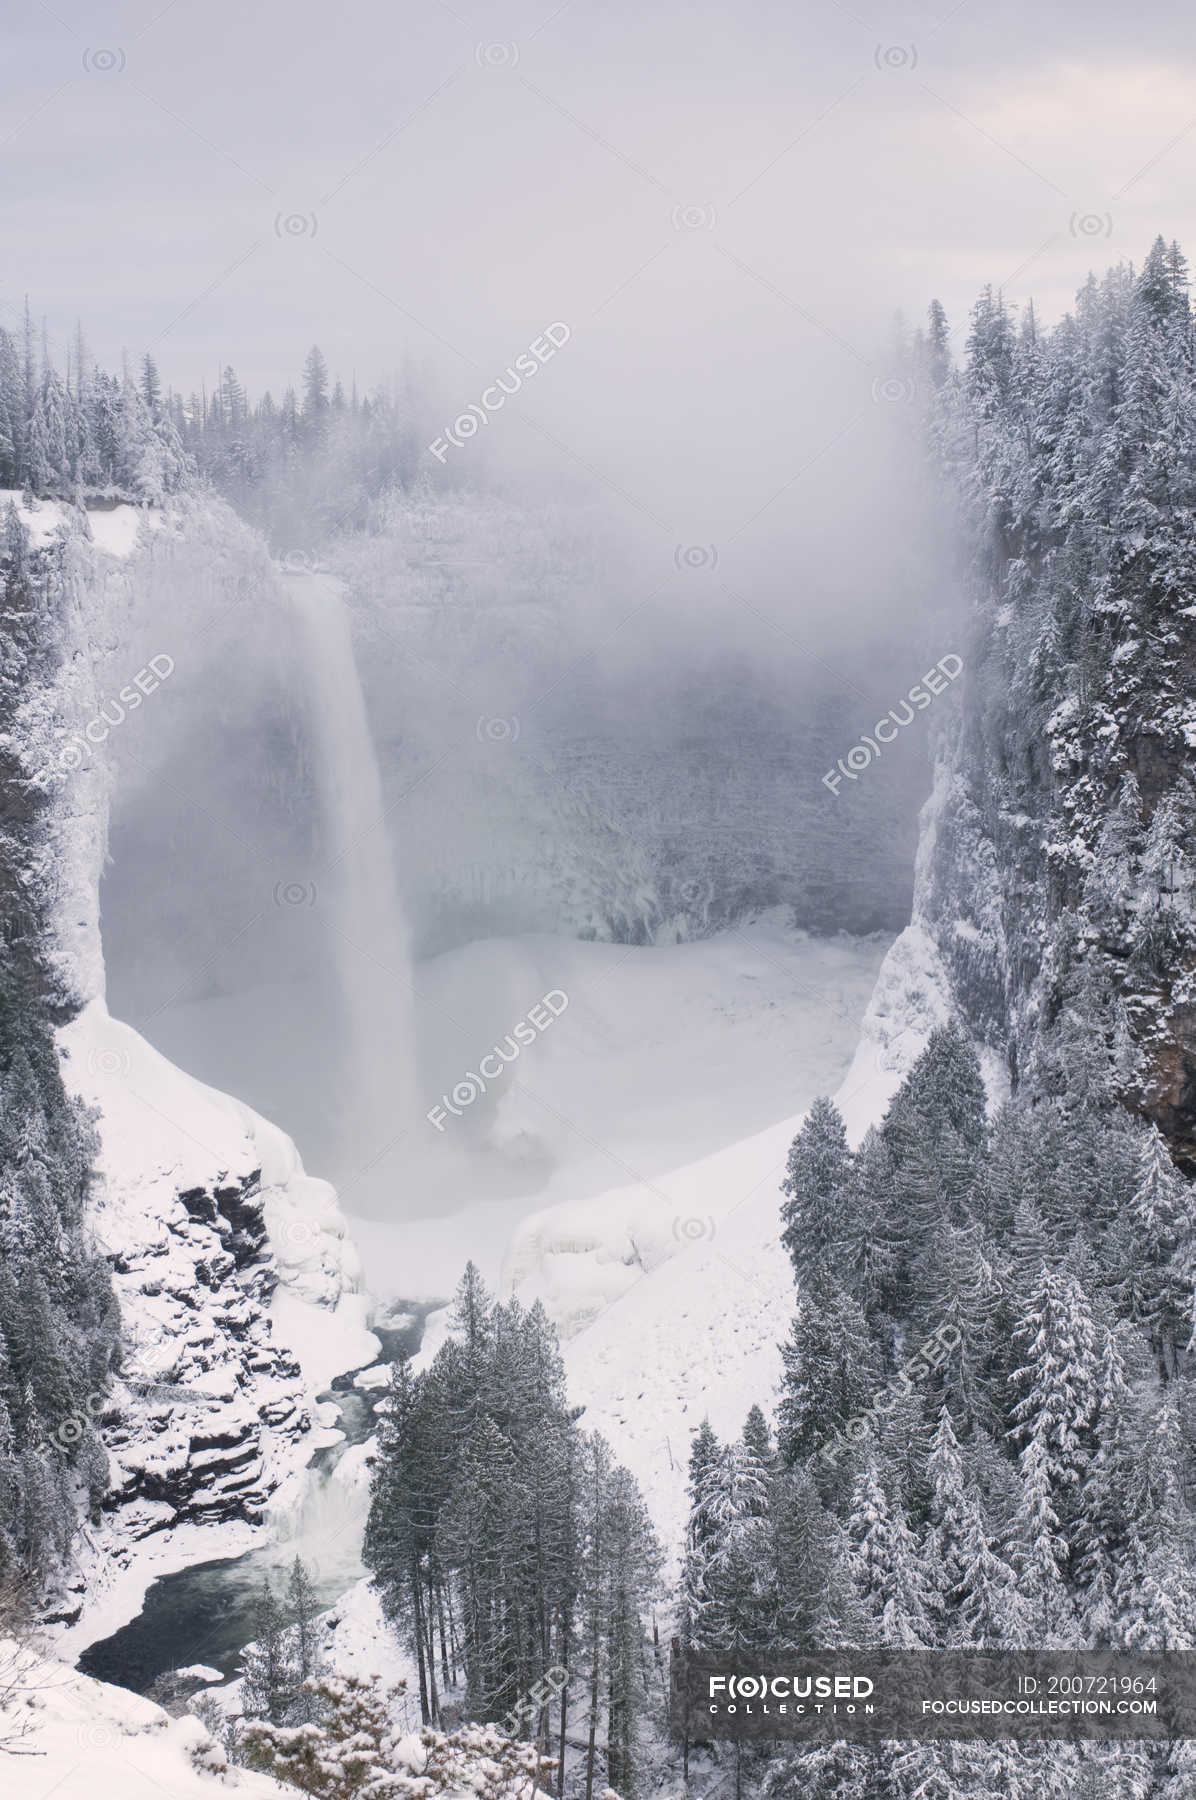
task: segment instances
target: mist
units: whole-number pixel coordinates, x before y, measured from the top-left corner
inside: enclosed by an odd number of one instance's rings
[[[806,613],[849,522],[890,546],[901,533],[901,510],[872,493],[878,394],[892,378],[892,316],[916,322],[937,293],[959,333],[981,282],[1057,317],[1094,262],[1141,255],[1156,231],[1185,238],[1191,218],[1190,70],[1175,53],[1175,6],[1129,21],[1113,6],[1050,17],[1020,5],[991,20],[974,7],[691,8],[353,5],[336,35],[314,1],[244,7],[123,4],[98,27],[79,0],[21,21],[2,126],[31,163],[10,223],[21,252],[5,302],[17,310],[25,293],[63,341],[81,312],[101,362],[152,350],[170,384],[188,394],[232,362],[252,393],[294,383],[310,342],[364,392],[412,359],[431,383],[442,423],[450,422],[555,320],[570,328],[569,343],[447,466],[454,480],[473,479],[485,458],[546,484],[592,485],[614,513],[669,555],[676,544],[719,543],[725,576],[792,589],[807,564],[800,606]]]
[[[1110,7],[1073,19],[972,9],[586,8],[351,7],[336,34],[317,5],[121,7],[98,29],[75,0],[22,21],[1,127],[30,160],[13,218],[21,265],[2,302],[10,326],[29,295],[52,358],[68,369],[77,314],[97,362],[134,367],[146,351],[192,419],[233,368],[251,406],[298,386],[313,343],[348,397],[387,392],[404,424],[398,473],[363,462],[346,502],[316,458],[256,502],[252,462],[208,471],[261,537],[209,523],[208,550],[155,541],[105,649],[112,675],[163,652],[175,663],[167,695],[110,746],[115,776],[102,917],[110,1004],[192,1072],[249,1100],[293,1132],[315,1170],[348,1183],[401,1131],[378,1116],[346,1156],[341,1102],[354,1057],[323,702],[277,564],[314,572],[343,595],[373,752],[386,861],[413,960],[381,982],[380,1004],[414,1019],[416,1118],[558,977],[549,943],[684,947],[771,915],[817,937],[895,933],[910,917],[917,822],[950,699],[878,748],[873,728],[965,641],[960,556],[922,457],[920,382],[909,349],[932,295],[945,303],[957,353],[980,285],[1057,318],[1091,267],[1189,227],[1190,80],[1170,41],[1177,9],[1129,25]],[[488,1096],[448,1150],[421,1128],[432,1174],[400,1161],[361,1202],[375,1216],[453,1213],[466,1188],[517,1196],[548,1189],[561,1146],[511,1100]],[[506,1149],[479,1175],[444,1172],[471,1135]],[[667,1135],[643,1158],[663,1168],[682,1142]],[[580,1132],[607,1130],[581,1101]]]
[[[868,0],[643,5],[608,0],[37,0],[9,24],[0,76],[0,140],[10,173],[0,314],[0,876],[0,1737],[43,1796],[125,1794],[131,1767],[178,1796],[210,1783],[565,1800],[858,1791],[1024,1791],[1179,1791],[1184,1720],[1134,1669],[1196,1639],[1192,1322],[1196,1315],[1196,769],[1194,225],[1196,57],[1189,7]],[[774,1707],[795,1652],[841,1693],[851,1645],[945,1659],[919,1718],[861,1677],[876,1706]],[[1035,1701],[1083,1680],[1128,1699]]]

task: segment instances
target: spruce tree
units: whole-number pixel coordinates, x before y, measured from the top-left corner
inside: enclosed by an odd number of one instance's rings
[[[929,1648],[935,1641],[935,1614],[940,1609],[932,1563],[926,1559],[900,1508],[891,1504],[874,1463],[869,1465],[858,1479],[852,1497],[847,1526],[849,1538],[848,1564],[859,1602],[868,1623],[868,1641],[874,1645],[902,1649]]]
[[[242,1672],[242,1709],[247,1716],[265,1718],[275,1725],[286,1724],[296,1698],[297,1672],[284,1611],[270,1583],[265,1580],[257,1600],[254,1613],[254,1639],[244,1656]]]
[[[822,1451],[824,1463],[832,1463],[845,1445],[844,1433],[866,1431],[866,1418],[881,1389],[884,1375],[882,1358],[858,1303],[826,1272],[818,1272],[801,1295],[789,1342],[782,1346],[783,1390],[778,1410],[778,1438],[782,1456],[788,1465]]]
[[[790,1149],[786,1173],[780,1187],[784,1196],[782,1241],[791,1258],[797,1278],[803,1281],[818,1273],[830,1273],[843,1280],[847,1244],[845,1206],[853,1165],[842,1118],[832,1101],[821,1096],[814,1101]]]
[[[300,1558],[296,1557],[291,1565],[286,1592],[286,1609],[289,1620],[297,1694],[293,1710],[299,1718],[312,1716],[311,1693],[303,1685],[316,1676],[320,1663],[316,1624],[321,1608],[308,1570]]]

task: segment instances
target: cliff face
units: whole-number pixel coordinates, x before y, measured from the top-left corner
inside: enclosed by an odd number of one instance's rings
[[[98,897],[115,769],[132,780],[159,710],[168,707],[173,669],[201,653],[202,635],[183,632],[188,608],[179,606],[166,644],[154,598],[165,588],[200,601],[199,612],[244,601],[269,574],[269,561],[257,540],[221,504],[183,498],[162,514],[121,507],[86,518],[53,501],[18,511],[31,578],[43,615],[39,661],[25,664],[6,794],[36,797],[26,830],[18,807],[6,809],[6,863],[23,916],[36,921],[40,967],[55,1017],[64,1084],[93,1114],[99,1147],[85,1226],[110,1268],[120,1311],[120,1376],[87,1404],[109,1456],[109,1481],[94,1525],[84,1529],[80,1569],[58,1616],[73,1622],[96,1601],[107,1622],[134,1608],[151,1568],[213,1553],[193,1527],[256,1525],[281,1484],[306,1463],[315,1395],[338,1370],[371,1361],[377,1342],[366,1329],[360,1269],[330,1187],[308,1177],[290,1140],[247,1108],[185,1075],[106,1010]]]
[[[220,1547],[239,1542],[235,1527],[260,1524],[274,1492],[308,1459],[314,1397],[336,1371],[371,1360],[377,1341],[365,1330],[359,1268],[329,1185],[307,1176],[289,1138],[244,1107],[180,1071],[96,1000],[59,1031],[65,1083],[95,1111],[101,1147],[89,1223],[96,1244],[109,1262],[120,1307],[123,1352],[120,1379],[108,1393],[99,1421],[110,1462],[110,1483],[77,1589],[91,1599],[125,1583],[134,1606],[140,1570],[214,1553],[189,1527],[221,1524]]]
[[[488,937],[540,932],[636,943],[703,937],[763,907],[791,905],[797,923],[815,932],[896,930],[907,920],[916,814],[926,789],[925,735],[905,732],[863,781],[832,794],[822,777],[884,710],[890,680],[871,698],[828,674],[815,637],[807,656],[781,609],[779,630],[736,601],[692,594],[668,562],[682,593],[643,598],[661,584],[602,540],[591,546],[577,520],[472,496],[429,503],[401,495],[327,557],[348,592],[357,661],[382,778],[396,879],[420,957]],[[177,581],[155,600],[158,634],[144,648],[169,652],[179,664],[162,707],[147,708],[113,742],[121,777],[112,812],[112,857],[103,882],[110,989],[126,1017],[141,1017],[202,968],[208,994],[306,980],[321,937],[318,734],[310,673],[268,571],[241,603],[231,568],[190,632],[176,641]],[[310,892],[279,928],[274,886]],[[903,646],[903,688],[927,666],[916,648]],[[148,894],[142,872],[166,865],[174,879]],[[277,928],[243,930],[259,911]],[[165,567],[167,547],[159,535],[153,557]]]
[[[446,502],[433,515],[442,539],[430,557],[417,505],[381,509],[373,533],[342,544],[336,557],[357,613],[362,669],[389,801],[407,824],[401,874],[419,948],[430,952],[479,937],[534,929],[613,941],[663,943],[704,936],[769,905],[791,906],[796,924],[819,933],[900,929],[908,914],[915,817],[927,783],[924,739],[896,742],[864,781],[835,797],[822,777],[882,712],[888,676],[871,697],[826,667],[821,638],[801,621],[808,599],[799,589],[774,611],[708,590],[669,592],[661,570],[649,576],[615,548],[568,539],[560,519]],[[908,683],[920,672],[919,651],[907,644]]]
[[[1123,268],[1082,291],[1075,314],[1044,338],[1029,318],[1018,331],[991,293],[975,309],[967,369],[940,382],[930,408],[933,439],[962,509],[974,619],[961,711],[944,745],[935,797],[926,815],[916,908],[938,944],[958,1004],[978,1034],[1005,1059],[1011,1079],[1062,1092],[1064,1071],[1156,1122],[1182,1166],[1196,1169],[1196,571],[1192,550],[1196,471],[1196,361],[1183,258],[1158,244],[1138,277]]]
[[[1029,1077],[1047,1082],[1091,1026],[1107,1051],[1109,1089],[1160,1128],[1182,1165],[1196,1168],[1196,910],[1192,904],[1191,744],[1196,701],[1188,690],[1170,697],[1144,657],[1139,680],[1126,680],[1124,659],[1109,666],[1102,695],[1083,706],[1066,695],[1042,722],[986,698],[1000,682],[1015,684],[1019,672],[1006,647],[982,636],[965,700],[967,718],[948,747],[926,818],[915,910],[938,946],[957,1004],[979,1037],[1003,1057],[1014,1085]],[[1196,670],[1188,620],[1171,669],[1187,686]]]

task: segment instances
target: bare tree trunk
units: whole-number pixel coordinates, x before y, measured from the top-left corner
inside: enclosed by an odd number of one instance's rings
[[[432,1615],[433,1594],[430,1575],[426,1603],[423,1609],[428,1669],[428,1686],[430,1713],[430,1722],[435,1725],[439,1725],[439,1698],[436,1682],[436,1669],[434,1623]]]
[[[438,1577],[436,1585],[436,1611],[440,1643],[442,1674],[442,1687],[447,1688],[452,1686],[444,1609],[443,1586]]]
[[[589,1723],[586,1774],[585,1800],[592,1800],[598,1714],[599,1675],[599,1659],[597,1622],[595,1617],[592,1625],[591,1638],[591,1666],[589,1708]]]
[[[425,1657],[425,1632],[424,1628],[421,1579],[417,1559],[413,1555],[411,1571],[415,1628],[414,1632],[420,1693],[421,1721],[425,1725],[431,1724],[431,1718]]]
[[[460,1637],[457,1627],[456,1615],[453,1600],[453,1592],[450,1585],[446,1597],[452,1683],[456,1683],[457,1666],[464,1656]]]
[[[565,1671],[565,1680],[561,1688],[559,1698],[558,1765],[557,1794],[560,1800],[564,1800],[566,1740],[568,1705],[568,1679],[569,1671],[567,1661],[563,1660],[561,1666]]]
[[[689,1755],[690,1747],[688,1693],[687,1686],[683,1691],[683,1725],[682,1734],[683,1778],[687,1788],[689,1779]],[[678,1664],[681,1653],[681,1644],[678,1636],[671,1639],[671,1677],[674,1682],[678,1679]]]

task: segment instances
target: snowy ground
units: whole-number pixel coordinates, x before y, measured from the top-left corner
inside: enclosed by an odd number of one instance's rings
[[[231,1786],[245,1800],[280,1800],[296,1791],[245,1770],[229,1770],[225,1781],[219,1781],[219,1752],[202,1772],[195,1759],[204,1757],[207,1732],[192,1715],[172,1720],[157,1706],[125,1690],[96,1682],[53,1660],[45,1661],[0,1639],[0,1684],[13,1683],[17,1690],[0,1709],[0,1784],[8,1800],[135,1800],[203,1800]],[[15,1753],[5,1755],[1,1739],[22,1724],[28,1731],[9,1746]]]
[[[93,505],[87,512],[88,525],[92,538],[99,548],[111,556],[122,559],[132,554],[142,530],[156,530],[161,524],[162,514],[121,502],[110,506]],[[13,504],[34,548],[39,548],[49,542],[60,527],[70,527],[77,517],[75,509],[65,501],[36,499],[30,507],[21,489],[0,489],[0,511]]]
[[[666,1264],[636,1278],[564,1347],[570,1398],[586,1407],[584,1424],[603,1433],[640,1483],[666,1547],[674,1553],[682,1540],[689,1437],[707,1413],[719,1435],[738,1433],[753,1402],[770,1412],[780,1371],[779,1343],[788,1335],[793,1310],[792,1269],[779,1241],[779,1182],[802,1112],[796,1111],[771,1127],[653,1182],[652,1190],[605,1196],[594,1211],[600,1218],[613,1200],[620,1218],[634,1218],[637,1201],[659,1232],[659,1214],[681,1218],[684,1243]],[[854,1141],[882,1115],[903,1074],[947,1012],[944,983],[933,948],[917,926],[897,938],[877,982],[849,1069],[825,1067],[822,1080],[801,1099],[833,1089]],[[566,1232],[551,1234],[551,1218],[536,1229],[556,1253],[540,1254],[546,1281],[568,1286],[574,1279]]]
[[[574,1332],[564,1347],[570,1399],[586,1408],[582,1425],[602,1432],[641,1487],[671,1559],[683,1541],[689,1437],[706,1413],[721,1436],[738,1432],[753,1402],[770,1411],[780,1370],[779,1343],[788,1335],[793,1309],[792,1271],[779,1240],[779,1182],[804,1110],[818,1092],[833,1092],[854,1143],[882,1116],[902,1077],[948,1012],[945,979],[934,946],[915,924],[891,944],[878,975],[870,946],[855,945],[855,988],[843,963],[849,946],[808,943],[779,989],[792,1011],[783,1029],[788,1085],[779,1085],[770,1059],[767,1024],[745,1006],[734,1042],[716,1048],[725,1120],[741,1116],[751,1090],[736,1085],[755,1074],[765,1083],[775,1122],[660,1174],[536,1212],[519,1227],[507,1264],[525,1299],[539,1295]],[[391,1672],[397,1654],[367,1583],[361,1582],[340,1603],[334,1642],[354,1670]],[[836,1035],[810,994],[833,970],[842,993],[862,996],[849,1030]],[[665,1017],[646,996],[632,1026],[674,1041],[685,1021]],[[735,967],[726,941],[713,940],[698,968]],[[444,1336],[446,1313],[429,1320],[420,1360],[426,1363]],[[711,1042],[686,1043],[685,1068],[700,1069]],[[785,933],[768,944],[775,978],[786,953]],[[687,998],[718,1041],[717,1015],[704,1014],[691,987]],[[751,961],[741,966],[744,983],[757,977]],[[802,1000],[794,997],[798,978],[807,985]],[[671,1117],[664,1092],[660,1117]],[[606,1077],[618,1085],[619,1064]],[[722,1029],[736,1016],[728,1005]]]
[[[382,1119],[355,1167],[334,1168],[327,1114],[328,1065],[319,1048],[333,1029],[318,989],[281,988],[172,1004],[144,1027],[158,1047],[198,1075],[236,1093],[297,1136],[307,1165],[334,1180],[376,1294],[384,1298],[439,1297],[452,1290],[469,1255],[498,1283],[511,1237],[529,1215],[646,1182],[801,1112],[816,1093],[838,1086],[850,1061],[888,939],[812,938],[771,915],[706,940],[669,946],[631,947],[535,935],[475,942],[424,963],[416,971],[417,1044],[425,1088],[414,1120]],[[567,996],[567,1004],[456,1117],[443,1104],[462,1085],[473,1093],[482,1061],[548,993]],[[440,1104],[439,1128],[424,1115]]]

